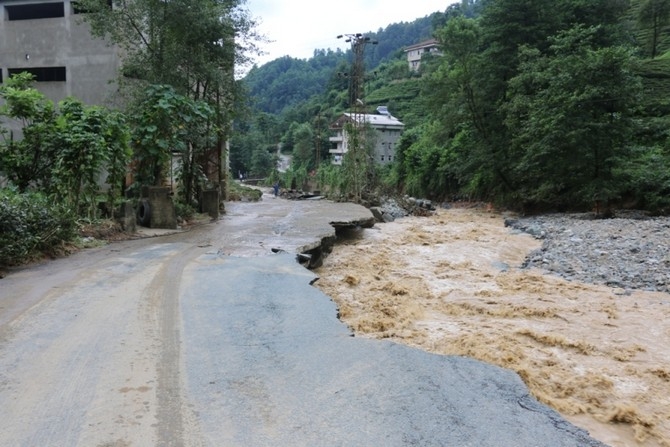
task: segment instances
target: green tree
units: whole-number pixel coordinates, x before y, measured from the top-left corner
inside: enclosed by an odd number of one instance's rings
[[[559,3],[553,0],[499,0],[486,2],[479,24],[481,28],[480,55],[474,60],[476,76],[473,88],[479,98],[477,105],[478,115],[471,123],[476,132],[474,136],[477,145],[474,155],[482,166],[475,175],[480,180],[475,183],[482,187],[478,192],[481,197],[490,199],[492,195],[500,196],[514,189],[514,181],[511,177],[512,161],[508,150],[510,134],[504,123],[505,117],[502,107],[509,98],[507,91],[508,81],[517,74],[519,61],[518,50],[520,46],[527,45],[545,51],[548,46],[547,38],[555,33],[560,27]]]
[[[96,35],[107,38],[124,49],[123,71],[127,75],[154,84],[170,84],[182,94],[198,97],[207,97],[218,87],[231,87],[233,64],[246,62],[249,51],[253,51],[254,23],[249,17],[249,12],[242,8],[243,0],[173,0],[169,1],[137,0],[130,2],[115,0],[111,9],[106,0],[78,0],[82,7],[87,11],[83,19],[88,21]]]
[[[233,134],[230,144],[230,166],[231,172],[235,175],[242,173],[247,173],[251,171],[251,164],[252,154],[255,148],[264,146],[263,135],[258,131],[252,128],[251,124],[236,122]]]
[[[463,112],[482,136],[488,134],[487,119],[489,105],[486,97],[482,95],[485,91],[479,86],[486,81],[480,77],[480,69],[484,64],[480,50],[480,46],[482,42],[481,29],[477,21],[460,17],[456,17],[448,22],[447,26],[438,31],[436,35],[444,52],[446,63],[427,80],[426,91],[432,92],[429,96],[429,104],[435,114],[446,120],[448,125],[452,126],[464,119]],[[457,108],[445,107],[445,104],[460,104],[464,108]]]
[[[501,100],[490,90],[489,80],[493,73],[483,48],[484,31],[479,20],[457,16],[448,21],[446,26],[436,32],[436,36],[441,45],[444,55],[442,64],[423,81],[422,95],[430,113],[429,121],[420,127],[421,131],[406,149],[404,171],[407,176],[405,183],[415,193],[437,198],[446,194],[455,194],[458,186],[465,188],[472,198],[489,198],[513,187],[509,178],[509,156],[505,142],[506,132],[500,120],[502,115],[495,105]]]
[[[191,203],[195,198],[197,188],[204,180],[204,173],[200,170],[204,162],[201,158],[208,156],[205,148],[209,147],[216,138],[215,114],[213,108],[203,101],[197,101],[177,93],[174,88],[168,85],[152,85],[145,90],[143,102],[138,104],[131,118],[135,124],[132,137],[136,178],[135,187],[142,185],[163,185],[167,180],[172,164],[172,156],[178,156],[180,160],[178,176],[180,183],[180,194],[186,203]]]
[[[57,151],[54,137],[56,130],[56,112],[53,102],[49,100],[39,91],[31,87],[33,76],[27,73],[21,73],[8,78],[0,87],[0,96],[4,101],[4,105],[0,106],[0,117],[5,117],[20,124],[22,131],[22,136],[16,137],[13,132],[3,129],[0,150],[0,172],[4,173],[22,192],[33,186],[40,188],[48,188],[51,182],[50,172],[54,165]]]
[[[181,150],[185,142],[179,139],[179,118],[180,108],[186,101],[184,97],[176,93],[173,87],[166,85],[153,85],[147,88],[143,96],[144,100],[135,105],[135,109],[131,111],[131,119],[134,124],[132,138],[132,143],[134,151],[134,167],[136,188],[142,185],[160,185],[164,184],[168,174],[172,152]]]
[[[551,45],[548,55],[543,55],[536,49],[523,49],[520,72],[510,83],[512,101],[508,104],[508,124],[514,131],[512,146],[517,161],[515,175],[518,184],[517,197],[529,203],[585,206],[604,204],[618,196],[623,185],[616,177],[617,167],[627,156],[633,122],[632,115],[638,100],[640,82],[631,69],[632,52],[624,47],[598,47],[599,28],[578,25],[550,39]]]
[[[376,180],[376,175],[373,157],[373,149],[376,143],[376,137],[375,132],[367,122],[363,122],[361,117],[358,122],[351,120],[344,124],[344,131],[347,141],[347,151],[343,157],[342,168],[343,181],[341,183],[341,194],[355,202],[360,202],[367,194],[371,193],[375,185]]]
[[[255,25],[247,10],[242,8],[243,0],[182,0],[160,1],[153,0],[113,1],[113,8],[109,8],[107,0],[80,0],[82,8],[88,11],[83,18],[89,22],[94,33],[107,38],[122,48],[124,57],[122,71],[126,78],[140,82],[125,82],[124,85],[140,86],[142,92],[146,85],[171,85],[177,93],[193,100],[207,102],[215,113],[212,128],[217,130],[217,138],[212,142],[208,140],[181,142],[182,145],[209,142],[211,147],[192,147],[196,152],[207,154],[200,159],[208,161],[199,167],[204,173],[218,181],[224,181],[225,140],[229,138],[231,129],[230,124],[236,112],[234,105],[242,93],[234,77],[235,63],[242,66],[248,63],[249,53],[255,52],[255,42],[259,39],[253,29]],[[158,172],[154,172],[150,181],[159,178]],[[217,172],[209,172],[214,165]]]
[[[54,191],[63,202],[80,215],[85,215],[90,218],[96,217],[97,203],[97,197],[99,189],[98,181],[105,165],[109,158],[103,132],[105,121],[103,109],[98,107],[87,107],[79,101],[73,98],[67,98],[59,103],[59,115],[57,121],[57,137],[56,144],[58,148],[57,160],[51,171],[54,178]]]
[[[212,162],[209,158],[212,154],[206,149],[215,146],[217,133],[214,108],[204,101],[194,101],[184,96],[183,103],[180,107],[177,119],[179,132],[178,139],[186,143],[178,145],[178,150],[180,157],[177,179],[180,185],[179,193],[183,203],[197,205],[197,194],[203,188],[217,187],[207,176],[203,167]]]
[[[276,169],[277,163],[277,156],[263,147],[255,147],[252,152],[251,157],[251,172],[253,176],[262,177],[267,177]]]
[[[129,164],[132,156],[132,152],[130,142],[131,135],[126,116],[122,113],[115,110],[107,110],[104,117],[104,124],[102,128],[102,134],[108,153],[107,160],[104,168],[107,174],[106,182],[109,186],[107,193],[107,210],[110,215],[124,196],[126,186],[125,182]]]
[[[265,141],[269,144],[277,143],[280,141],[281,129],[278,116],[267,113],[259,113],[255,119],[256,125],[262,134]]]
[[[296,166],[303,166],[308,170],[314,167],[314,133],[310,124],[308,122],[298,125],[294,132],[294,142],[292,163]]]
[[[654,59],[657,55],[659,43],[662,31],[670,22],[670,0],[647,0],[642,3],[638,17],[638,22],[640,26],[647,28],[650,32],[649,42],[651,58]]]
[[[57,152],[56,159],[51,171],[52,183],[51,193],[56,195],[59,201],[82,216],[93,218],[98,217],[101,190],[103,182],[107,182],[107,211],[110,216],[123,192],[123,182],[130,159],[129,134],[124,115],[117,111],[110,111],[100,106],[87,106],[77,99],[69,97],[59,103],[55,137]]]
[[[14,138],[11,132],[5,130],[3,144],[0,144],[0,169],[23,193],[30,188],[41,191],[79,216],[97,217],[99,195],[106,177],[108,184],[108,210],[112,210],[122,192],[122,184],[129,160],[128,131],[123,114],[100,107],[88,106],[73,98],[68,98],[60,102],[57,109],[44,95],[30,86],[32,75],[25,73],[10,77],[0,89],[0,93],[5,101],[1,114],[18,121],[21,126],[22,138]]]
[[[623,6],[625,2],[601,0],[522,1],[499,0],[481,2],[481,17],[469,20],[455,10],[445,26],[435,32],[445,55],[436,69],[432,70],[423,82],[422,94],[423,102],[430,111],[434,126],[422,126],[423,134],[407,150],[407,156],[415,152],[414,144],[421,148],[420,154],[434,154],[431,162],[413,163],[403,168],[407,185],[433,195],[447,192],[457,185],[472,198],[483,199],[513,200],[523,180],[519,177],[518,128],[512,125],[510,102],[517,101],[518,90],[511,91],[511,81],[521,74],[520,48],[532,49],[539,58],[556,58],[553,37],[579,23],[586,27],[597,21],[602,23],[589,38],[589,44],[595,50],[619,46],[621,38]],[[437,181],[435,171],[446,177]]]
[[[295,146],[296,133],[301,124],[296,121],[292,121],[281,139],[281,145],[283,151],[293,151]]]

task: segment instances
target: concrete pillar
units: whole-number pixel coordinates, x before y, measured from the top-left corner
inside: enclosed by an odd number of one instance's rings
[[[121,205],[119,211],[117,219],[121,224],[123,230],[130,233],[134,233],[136,230],[136,216],[131,201],[124,201]]]
[[[219,208],[222,214],[226,214],[225,207],[225,201],[227,200],[228,196],[227,186],[227,182],[223,181],[222,180],[219,184],[219,189],[220,193],[219,198],[220,202],[219,204]]]
[[[219,191],[216,189],[202,191],[202,212],[206,213],[213,219],[218,219],[219,215]]]
[[[176,213],[170,192],[170,188],[166,187],[158,187],[148,186],[142,188],[142,196],[138,208],[138,218],[141,224],[153,228],[177,229]]]

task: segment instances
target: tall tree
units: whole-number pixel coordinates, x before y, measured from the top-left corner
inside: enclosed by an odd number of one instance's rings
[[[624,47],[598,47],[600,29],[578,25],[550,39],[552,44],[548,54],[542,54],[536,49],[525,48],[522,52],[522,61],[518,75],[510,81],[511,101],[507,104],[508,118],[507,123],[514,131],[511,143],[515,153],[515,175],[517,182],[517,199],[534,204],[584,205],[605,204],[618,195],[621,187],[615,176],[616,168],[626,156],[633,123],[632,114],[638,99],[640,82],[631,69],[632,52]]]
[[[302,123],[294,130],[294,142],[292,163],[296,165],[300,165],[310,169],[314,167],[314,133],[310,124],[308,123]]]
[[[195,97],[208,96],[210,90],[218,86],[216,82],[225,83],[225,88],[231,88],[232,72],[235,63],[242,64],[248,62],[249,52],[256,50],[251,41],[257,37],[253,29],[255,25],[241,5],[245,0],[173,0],[169,1],[147,0],[112,0],[113,7],[109,8],[107,0],[80,0],[81,7],[87,11],[83,18],[90,23],[94,34],[107,38],[122,48],[124,56],[123,67],[125,75],[154,84],[170,84],[180,93]]]
[[[209,162],[202,168],[209,174],[209,166],[214,158],[220,181],[225,176],[223,160],[224,142],[229,136],[231,123],[235,110],[233,106],[239,93],[234,76],[235,64],[248,63],[249,53],[255,51],[254,43],[258,37],[254,31],[255,24],[249,17],[249,12],[242,8],[243,0],[172,0],[168,1],[152,0],[113,0],[111,9],[106,0],[80,0],[82,8],[86,10],[85,19],[90,23],[94,34],[106,37],[123,49],[123,74],[128,78],[139,80],[141,84],[170,85],[180,94],[194,100],[205,100],[215,111],[214,127],[218,133],[216,147],[200,148],[210,152],[204,158]]]
[[[488,2],[482,13],[481,24],[483,32],[483,50],[490,64],[492,87],[493,91],[499,98],[504,97],[505,83],[516,74],[516,69],[518,65],[518,48],[522,45],[526,45],[544,50],[548,47],[547,38],[555,33],[560,27],[559,4],[554,0],[497,0]]]
[[[2,128],[0,132],[2,139],[0,143],[0,172],[13,181],[22,193],[32,185],[47,189],[51,182],[51,171],[56,161],[58,149],[55,145],[53,139],[55,132],[57,114],[55,108],[54,103],[43,94],[31,86],[33,76],[28,73],[21,73],[8,78],[0,87],[0,97],[4,103],[0,108],[0,116],[19,122],[22,129],[23,138],[15,138],[13,132]]]
[[[648,29],[650,33],[650,42],[649,42],[651,58],[654,59],[657,55],[660,37],[663,30],[670,22],[670,0],[645,0],[642,4],[639,12],[638,21],[641,26]]]
[[[473,92],[478,98],[477,115],[473,115],[471,122],[474,132],[472,141],[476,143],[477,160],[483,163],[475,189],[482,194],[500,194],[514,189],[514,183],[511,177],[511,161],[508,149],[510,136],[506,126],[504,112],[502,107],[508,99],[507,82],[518,73],[518,48],[522,45],[529,45],[543,50],[547,48],[547,37],[555,33],[560,26],[557,3],[553,0],[497,0],[485,2],[479,22],[481,37],[477,51],[479,55],[473,60],[476,65],[472,70],[475,77],[471,86]],[[468,28],[461,31],[469,34]]]

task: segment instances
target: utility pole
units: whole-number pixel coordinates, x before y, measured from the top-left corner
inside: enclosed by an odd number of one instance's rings
[[[354,198],[355,202],[360,202],[362,189],[362,182],[360,165],[361,157],[365,158],[363,133],[365,125],[364,79],[365,75],[364,60],[364,51],[367,44],[377,44],[378,42],[360,33],[354,34],[345,34],[337,36],[338,39],[342,38],[346,38],[345,42],[351,43],[352,53],[353,58],[351,71],[349,74],[349,104],[352,121],[351,130],[348,135],[348,146],[347,157],[351,157],[352,163],[352,178]]]
[[[346,38],[345,42],[351,43],[352,53],[353,58],[352,63],[352,68],[349,74],[349,106],[352,110],[356,108],[356,103],[364,101],[364,79],[365,75],[364,62],[364,51],[367,44],[371,44],[376,45],[378,42],[360,33],[348,34],[338,35],[337,38]]]
[[[315,165],[315,169],[318,171],[320,165],[321,153],[321,113],[320,110],[317,114],[315,125],[316,133],[316,144]]]

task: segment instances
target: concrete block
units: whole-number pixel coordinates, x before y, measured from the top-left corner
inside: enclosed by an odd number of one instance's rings
[[[177,224],[176,213],[169,187],[160,187],[148,186],[142,188],[142,193],[143,199],[141,199],[138,208],[138,218],[141,224],[153,228],[177,229]]]
[[[124,201],[120,206],[117,215],[117,219],[120,223],[124,231],[131,233],[134,233],[136,230],[136,217],[134,208],[131,201]]]
[[[216,189],[202,191],[201,198],[201,202],[202,212],[207,214],[213,219],[218,219],[219,215],[219,191]]]

